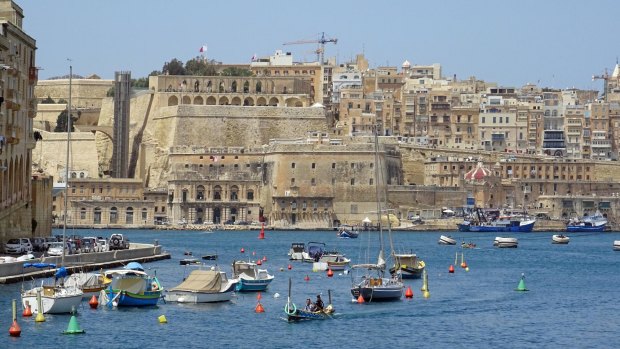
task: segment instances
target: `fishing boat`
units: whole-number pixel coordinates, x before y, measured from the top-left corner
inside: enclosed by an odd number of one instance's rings
[[[157,277],[147,274],[139,263],[135,262],[130,262],[122,269],[106,271],[105,276],[112,280],[107,289],[101,291],[100,296],[100,303],[110,306],[132,306],[136,307],[145,306],[153,306],[157,304],[162,295],[163,289]]]
[[[344,224],[339,227],[337,235],[339,238],[343,238],[347,239],[356,238],[359,236],[359,231],[357,228],[350,225],[349,225]]]
[[[390,270],[390,274],[400,273],[403,279],[421,279],[425,266],[425,262],[419,259],[416,254],[412,253],[395,253],[394,256],[395,264]]]
[[[438,241],[438,244],[445,245],[456,245],[456,240],[450,236],[442,235],[441,235]]]
[[[569,221],[566,226],[566,232],[601,232],[605,230],[607,226],[608,222],[606,218],[598,210],[594,215],[590,216],[585,216],[580,219],[578,218],[574,218]]]
[[[567,236],[562,234],[555,234],[553,235],[552,236],[552,243],[555,244],[568,244],[570,240],[571,239]]]
[[[205,260],[216,260],[218,259],[218,255],[215,253],[211,253],[213,254],[206,254],[202,256],[202,259]]]
[[[90,299],[93,295],[98,296],[103,289],[107,288],[112,280],[105,277],[105,275],[101,273],[87,273],[81,272],[79,273],[75,273],[65,278],[64,283],[67,286],[71,286],[79,288],[83,293],[83,299]]]
[[[476,244],[472,242],[467,242],[467,243],[463,241],[461,244],[462,249],[463,248],[466,248],[471,249],[476,248]]]
[[[502,213],[500,210],[483,210],[479,208],[475,210],[472,214],[457,225],[460,232],[531,232],[535,224],[536,220],[534,217],[531,217],[524,212],[512,212],[506,211]]]
[[[350,259],[345,257],[344,255],[338,255],[335,260],[332,261],[330,260],[326,262],[328,268],[332,270],[332,271],[336,271],[345,270],[348,265],[349,265],[350,261]]]
[[[201,264],[201,262],[196,258],[184,258],[179,261],[180,265],[186,265]]]
[[[60,267],[55,272],[53,284],[42,284],[39,286],[33,287],[27,290],[22,290],[21,294],[22,304],[25,310],[29,305],[33,313],[54,314],[64,314],[71,313],[77,310],[82,300],[83,293],[78,287],[65,285],[61,282],[69,275],[67,271],[64,267]],[[27,263],[23,265],[26,268],[32,267],[39,268],[56,268],[56,265],[44,263]],[[40,309],[38,300],[39,294],[41,299]]]
[[[518,240],[517,238],[507,237],[496,237],[494,241],[493,245],[499,248],[517,248],[518,246]]]
[[[289,259],[293,261],[313,261],[313,260],[310,256],[306,250],[305,243],[292,243],[288,253]]]
[[[235,289],[240,292],[253,291],[264,291],[273,280],[274,276],[269,274],[266,269],[259,269],[257,264],[253,262],[238,261],[234,261],[232,265],[233,271],[233,278],[238,279],[239,281]]]
[[[236,279],[228,279],[225,272],[212,268],[211,270],[195,269],[184,279],[182,283],[165,292],[164,300],[168,302],[189,303],[206,303],[230,301],[233,296],[238,280]]]
[[[613,244],[613,250],[616,251],[620,251],[620,240],[615,240]]]
[[[332,318],[335,311],[332,305],[331,290],[328,290],[328,298],[329,296],[328,305],[324,309],[316,310],[308,308],[301,309],[296,306],[291,300],[291,280],[289,277],[289,291],[286,305],[284,307],[284,311],[288,322],[296,322],[308,320],[321,320],[328,319]]]
[[[56,270],[54,278],[53,284],[43,285],[26,290],[22,290],[21,295],[22,302],[24,309],[30,306],[32,311],[36,313],[58,314],[75,312],[81,302],[84,292],[77,287],[64,285],[64,278],[69,275],[65,267],[66,244],[63,244],[60,267]],[[72,66],[70,66],[69,83],[69,100],[67,106],[67,121],[66,158],[64,178],[64,189],[68,191],[69,172],[72,119]],[[64,200],[62,238],[62,242],[66,241],[66,233],[68,210],[68,193],[65,191]],[[52,264],[38,263],[28,263],[23,266],[25,267],[49,268]],[[40,305],[38,300],[40,296]]]
[[[350,290],[351,294],[358,300],[363,299],[364,302],[389,301],[396,301],[401,300],[403,293],[404,286],[400,272],[387,277],[385,274],[386,268],[386,261],[384,255],[384,244],[382,214],[384,213],[389,216],[389,210],[383,209],[382,205],[387,205],[387,189],[381,190],[379,188],[381,178],[386,182],[384,174],[380,173],[379,169],[385,170],[385,166],[381,166],[378,151],[378,139],[377,130],[375,129],[374,136],[375,176],[375,185],[376,197],[379,246],[377,259],[376,263],[357,264],[352,266],[352,284]],[[390,255],[393,256],[394,252],[392,240],[390,219],[386,219],[391,251]]]

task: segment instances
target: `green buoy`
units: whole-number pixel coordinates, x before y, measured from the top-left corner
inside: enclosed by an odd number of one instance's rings
[[[85,333],[85,331],[81,329],[77,321],[77,319],[75,315],[75,312],[73,311],[66,331],[63,332],[63,334],[81,334]]]
[[[530,291],[526,288],[524,278],[525,280],[525,276],[523,273],[522,275],[517,288],[514,290],[517,291],[523,292]]]

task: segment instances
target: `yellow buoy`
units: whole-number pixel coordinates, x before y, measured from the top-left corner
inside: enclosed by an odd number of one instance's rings
[[[160,315],[158,318],[159,323],[161,324],[165,324],[167,323],[167,319],[166,319],[165,315]]]

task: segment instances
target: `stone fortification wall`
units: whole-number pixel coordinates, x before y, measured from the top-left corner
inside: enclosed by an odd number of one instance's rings
[[[32,223],[37,225],[32,227],[33,236],[51,236],[52,230],[52,199],[53,177],[38,173],[32,175],[32,200],[31,204],[32,212]]]
[[[71,86],[71,93],[73,107],[100,107],[103,98],[105,98],[108,91],[114,84],[114,80],[92,79],[72,79]],[[68,101],[69,97],[69,79],[57,79],[55,80],[39,80],[34,91],[35,96],[40,101],[50,96],[56,103],[61,99]]]
[[[33,163],[33,167],[37,169],[41,169],[46,173],[54,177],[55,180],[64,177],[67,149],[67,133],[56,133],[43,131],[39,131],[43,139],[37,142],[32,154]],[[97,178],[98,174],[98,155],[95,140],[95,135],[89,132],[71,132],[71,144],[70,171],[83,171],[88,172],[89,176]]]
[[[617,162],[613,162],[596,162],[594,166],[596,168],[591,172],[594,176],[593,180],[597,181],[620,182],[620,164]]]

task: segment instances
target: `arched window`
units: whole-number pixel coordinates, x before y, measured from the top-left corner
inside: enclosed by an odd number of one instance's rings
[[[258,93],[261,93],[262,91],[262,84],[259,80],[256,84],[256,89],[255,87],[256,91],[254,92]]]
[[[249,191],[248,189],[246,196],[248,201],[253,201],[254,199],[254,191],[250,189]]]
[[[231,189],[230,196],[230,200],[233,201],[237,201],[240,199],[238,198],[239,188],[236,186],[232,186]]]
[[[199,201],[205,200],[205,187],[201,185],[198,185],[196,189],[196,200],[201,200]]]
[[[125,221],[126,224],[133,224],[134,215],[134,211],[132,207],[128,207],[126,210],[126,214]]]
[[[213,190],[213,200],[221,201],[222,199],[222,188],[219,186],[215,186]]]
[[[102,213],[101,208],[97,207],[94,210],[93,220],[93,224],[101,224],[101,219]]]
[[[148,217],[148,212],[147,208],[143,208],[142,211],[142,217],[141,215],[142,220],[146,222],[146,221]]]
[[[243,86],[243,93],[249,93],[249,83],[250,82],[246,81]]]
[[[231,92],[236,93],[237,91],[237,82],[235,81],[233,81],[231,85]]]
[[[117,224],[118,222],[118,211],[117,207],[113,207],[111,208],[110,209],[110,219],[109,217],[110,224]]]
[[[86,208],[81,208],[80,211],[80,220],[85,220],[86,218]]]

